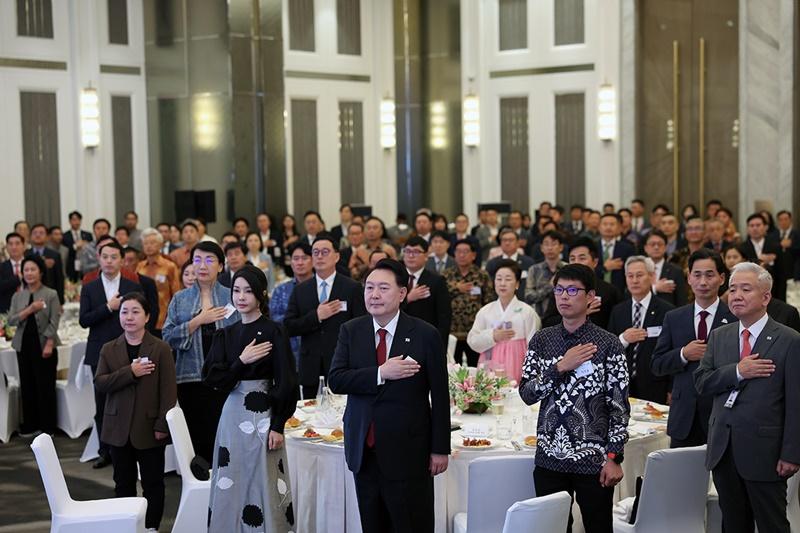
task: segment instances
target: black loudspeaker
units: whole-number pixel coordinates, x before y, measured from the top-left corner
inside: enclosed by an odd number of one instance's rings
[[[351,205],[351,211],[354,216],[361,216],[365,219],[372,216],[372,205]]]
[[[181,222],[188,218],[193,218],[202,217],[207,224],[217,221],[216,220],[215,191],[211,190],[205,191],[175,191],[175,212],[177,221]]]
[[[495,202],[493,203],[478,203],[478,210],[487,209],[493,209],[500,215],[507,214],[511,212],[511,202]]]

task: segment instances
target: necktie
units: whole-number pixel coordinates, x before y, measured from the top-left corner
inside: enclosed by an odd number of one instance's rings
[[[388,332],[386,329],[381,328],[378,330],[379,338],[379,342],[376,350],[377,358],[377,365],[380,366],[386,361],[387,355],[386,336]],[[374,422],[371,422],[369,426],[366,441],[367,446],[371,448],[375,446],[375,437]]]
[[[437,264],[436,269],[438,271],[436,272],[441,274],[444,269],[444,261],[441,260],[437,260]]]
[[[611,253],[612,243],[603,243],[603,258],[604,262],[611,258]],[[611,271],[606,270],[604,273],[603,278],[605,282],[610,283],[611,281],[611,275],[612,275]]]
[[[704,310],[699,313],[700,317],[700,321],[698,325],[697,332],[697,340],[706,342],[708,333],[706,320],[710,313]]]
[[[640,302],[636,302],[635,305],[633,319],[633,328],[641,328],[642,322],[642,305]],[[638,351],[640,344],[638,342],[633,345],[632,351],[631,372],[631,377],[635,378],[637,374],[637,361]]]
[[[743,359],[751,354],[751,346],[749,340],[751,334],[747,328],[742,331],[742,347],[740,355],[740,359]]]
[[[409,292],[413,289],[415,282],[415,276],[411,275],[409,277],[408,284],[407,288]]]
[[[321,288],[319,300],[320,303],[327,301],[328,297],[327,287],[327,283],[326,281],[322,281],[320,285]]]

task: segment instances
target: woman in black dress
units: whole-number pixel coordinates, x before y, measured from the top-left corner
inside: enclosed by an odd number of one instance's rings
[[[266,275],[257,267],[247,265],[235,273],[232,282],[232,302],[241,315],[241,321],[216,332],[203,369],[204,383],[217,389],[229,392],[218,426],[213,459],[210,502],[209,532],[259,531],[280,532],[290,530],[293,520],[286,454],[283,445],[284,425],[295,409],[298,396],[297,377],[287,335],[279,325],[267,318],[268,304]]]

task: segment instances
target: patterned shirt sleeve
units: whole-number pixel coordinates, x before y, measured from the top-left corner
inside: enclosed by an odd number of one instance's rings
[[[629,393],[629,379],[625,354],[624,350],[619,342],[614,342],[607,348],[609,352],[606,358],[606,371],[605,398],[609,414],[609,420],[607,452],[621,453],[628,439],[627,428],[630,416]]]
[[[523,366],[522,374],[519,389],[520,396],[526,404],[531,405],[550,395],[563,380],[563,376],[556,370],[557,357],[545,355],[539,348],[540,342],[543,334],[537,333],[531,339]]]

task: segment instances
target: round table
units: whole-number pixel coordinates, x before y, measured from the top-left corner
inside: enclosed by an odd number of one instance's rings
[[[301,439],[302,431],[287,432],[286,445],[289,471],[292,488],[297,533],[308,533],[333,531],[351,533],[361,531],[354,481],[345,461],[343,445]],[[523,435],[534,434],[538,405],[509,412],[506,416],[516,418],[515,431],[511,440],[500,440],[492,436],[497,446],[488,450],[462,450],[454,446],[447,471],[434,479],[435,520],[436,533],[445,533],[452,530],[453,517],[458,513],[466,511],[469,462],[476,457],[494,455],[534,454],[534,450],[523,448],[518,451],[513,447],[512,440],[521,444]],[[625,448],[624,479],[615,490],[615,502],[635,494],[636,477],[643,475],[647,456],[650,452],[669,447],[669,440],[665,433],[667,419],[651,422],[632,419],[629,428],[630,438]],[[491,414],[478,415],[461,415],[457,417],[463,424],[479,423],[490,426],[491,435],[496,435],[496,417]],[[576,520],[573,530],[577,533],[582,529],[580,520]],[[460,442],[459,432],[453,432],[453,444]],[[530,409],[528,416],[523,417],[525,409]],[[662,409],[667,407],[654,405]]]

